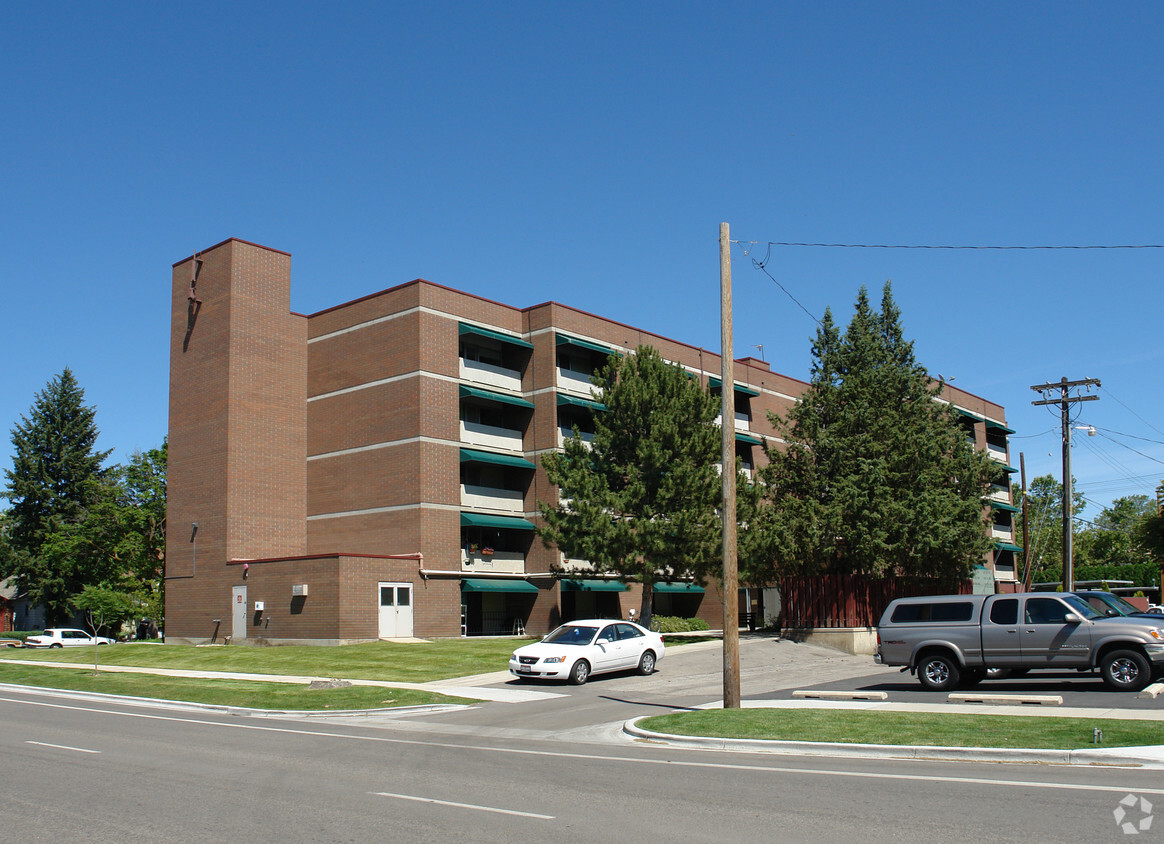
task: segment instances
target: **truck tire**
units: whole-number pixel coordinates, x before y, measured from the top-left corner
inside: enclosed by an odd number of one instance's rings
[[[1151,667],[1146,657],[1138,651],[1129,649],[1120,649],[1106,653],[1101,660],[1100,669],[1104,683],[1110,688],[1117,691],[1140,691],[1151,682],[1152,674]]]
[[[935,652],[924,655],[919,661],[917,671],[918,678],[923,687],[928,690],[937,692],[948,691],[957,687],[961,678],[961,671],[958,663],[949,653]]]

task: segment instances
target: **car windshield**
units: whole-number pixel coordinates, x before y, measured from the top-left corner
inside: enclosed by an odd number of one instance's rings
[[[1118,596],[1112,594],[1100,596],[1102,600],[1124,615],[1129,615],[1142,611]]]
[[[589,644],[593,639],[597,631],[596,627],[572,625],[562,625],[547,636],[543,641],[549,643],[579,645]]]
[[[1084,618],[1089,620],[1104,617],[1103,614],[1096,610],[1082,597],[1073,594],[1061,595],[1059,597],[1070,605],[1073,610]]]

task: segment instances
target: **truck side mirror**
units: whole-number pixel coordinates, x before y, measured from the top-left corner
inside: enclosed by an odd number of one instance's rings
[[[1084,619],[1079,615],[1073,612],[1068,612],[1064,617],[1064,622],[1070,624],[1077,624],[1082,623]]]

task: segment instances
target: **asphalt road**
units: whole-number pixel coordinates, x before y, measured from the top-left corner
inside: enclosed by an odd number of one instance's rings
[[[665,748],[639,743],[597,745],[570,739],[433,734],[390,724],[244,717],[8,692],[0,696],[0,742],[6,770],[0,804],[5,840],[26,842],[105,841],[623,841],[1081,841],[1127,840],[1112,814],[1130,794],[1136,803],[1124,815],[1137,823],[1147,816],[1139,799],[1164,806],[1164,780],[1156,770],[775,757]],[[512,706],[518,723],[522,706]]]
[[[1164,773],[1149,769],[777,756],[689,749],[629,741],[617,731],[625,718],[714,702],[722,688],[720,651],[714,645],[673,648],[654,676],[614,675],[581,686],[525,686],[549,695],[526,703],[487,703],[466,709],[355,717],[247,717],[181,708],[135,705],[7,688],[0,693],[0,752],[5,770],[0,796],[0,825],[5,840],[25,842],[184,841],[717,841],[1129,841],[1115,817],[1137,826],[1138,841],[1164,831],[1150,804],[1164,808]],[[769,640],[747,642],[740,670],[745,697],[786,693],[806,685],[902,682],[896,671],[872,667],[869,658]],[[1157,826],[1139,831],[1150,818]]]

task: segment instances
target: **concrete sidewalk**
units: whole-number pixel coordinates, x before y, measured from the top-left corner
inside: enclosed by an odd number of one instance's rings
[[[512,676],[506,671],[425,683],[392,682],[356,679],[346,680],[353,685],[419,690],[486,701],[517,703],[559,697],[560,694],[517,688],[495,688],[485,684],[504,683]],[[127,673],[202,679],[229,679],[307,685],[314,681],[342,679],[302,675],[284,675],[125,666],[101,665],[98,671],[109,673]],[[68,663],[0,658],[0,663],[41,667],[93,670],[92,663]]]

